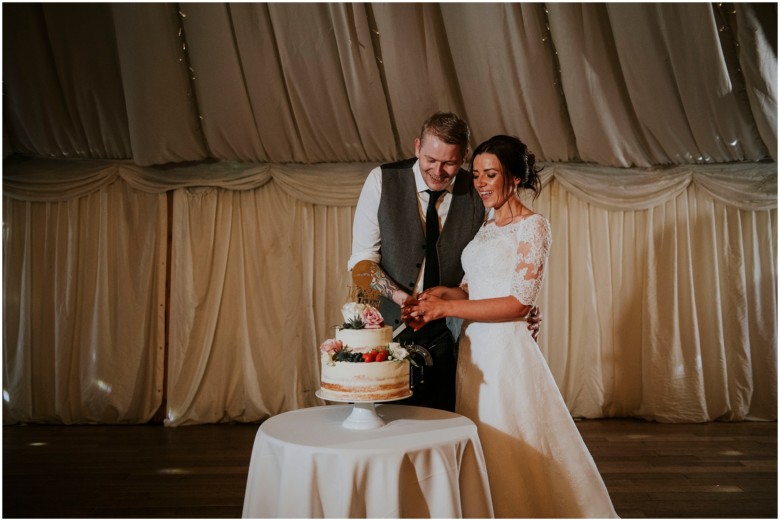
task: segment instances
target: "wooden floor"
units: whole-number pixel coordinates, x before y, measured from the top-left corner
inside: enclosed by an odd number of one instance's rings
[[[257,425],[232,424],[166,428],[159,425],[129,426],[13,426],[3,427],[3,517],[68,518],[235,518],[240,517],[250,456]],[[777,423],[656,424],[639,420],[613,419],[576,422],[605,480],[618,514],[624,518],[777,518]]]

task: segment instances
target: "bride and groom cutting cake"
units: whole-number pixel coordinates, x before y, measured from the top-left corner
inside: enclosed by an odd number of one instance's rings
[[[471,172],[461,168],[468,155],[470,135],[467,123],[452,113],[437,113],[427,119],[415,141],[415,158],[374,168],[366,180],[356,208],[350,269],[357,284],[380,294],[379,312],[393,332],[394,343],[423,345],[433,357],[433,367],[426,367],[425,387],[416,391],[408,403],[456,411],[476,423],[485,458],[496,517],[617,517],[602,479],[574,423],[535,340],[541,318],[533,304],[541,286],[551,242],[549,220],[524,205],[518,195],[527,189],[537,196],[541,188],[533,154],[516,137],[497,135],[479,145],[471,156]]]

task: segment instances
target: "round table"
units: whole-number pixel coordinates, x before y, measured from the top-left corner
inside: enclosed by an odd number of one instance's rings
[[[482,450],[475,425],[465,417],[441,410],[392,404],[376,404],[376,411],[387,423],[380,428],[368,430],[345,429],[342,424],[352,411],[352,405],[336,405],[308,408],[280,414],[265,421],[258,430],[252,451],[242,517],[257,518],[342,518],[359,517],[400,518],[404,517],[429,518],[494,517]]]

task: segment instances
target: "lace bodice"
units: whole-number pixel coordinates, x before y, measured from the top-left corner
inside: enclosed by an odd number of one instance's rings
[[[493,221],[483,226],[464,250],[462,256],[462,263],[465,273],[461,287],[468,292],[470,299],[483,299],[513,295],[524,305],[533,305],[542,283],[543,274],[551,243],[551,231],[549,221],[541,214],[534,214],[521,220],[498,228]]]

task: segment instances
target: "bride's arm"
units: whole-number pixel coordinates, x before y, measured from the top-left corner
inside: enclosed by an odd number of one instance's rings
[[[436,286],[425,290],[421,293],[419,298],[423,299],[423,295],[431,295],[446,300],[451,300],[468,299],[468,293],[459,287]]]
[[[422,294],[416,305],[411,308],[408,313],[411,317],[419,319],[425,323],[445,317],[452,317],[481,322],[498,322],[507,321],[522,317],[528,314],[532,307],[521,303],[517,298],[510,296],[476,300],[465,300],[461,299],[445,300],[432,295]]]

